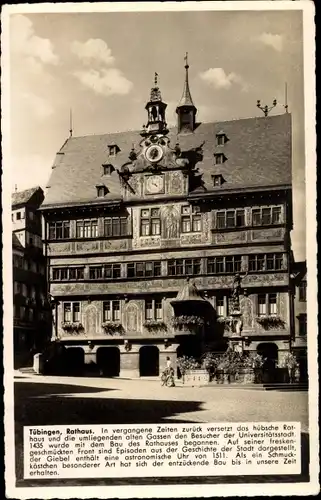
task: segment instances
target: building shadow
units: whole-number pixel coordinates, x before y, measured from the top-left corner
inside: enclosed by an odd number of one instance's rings
[[[170,417],[184,413],[201,411],[201,402],[162,400],[127,399],[93,396],[92,394],[112,390],[108,388],[97,388],[72,385],[26,382],[16,381],[14,394],[15,400],[15,409],[16,469],[17,479],[23,479],[23,427],[27,426],[101,424],[131,424],[160,423]],[[86,394],[91,394],[87,398]]]
[[[99,396],[99,392],[111,390],[107,388],[98,388],[70,385],[31,383],[18,381],[15,385],[15,418],[16,470],[17,486],[22,487],[63,485],[60,480],[23,480],[23,426],[51,425],[112,424],[119,424],[178,423],[195,423],[192,417],[184,419],[178,417],[182,413],[201,411],[201,403],[196,401],[184,401],[131,399],[103,398]],[[309,434],[301,431],[301,473],[297,475],[229,476],[184,477],[184,484],[199,484],[284,483],[309,482]],[[177,484],[183,480],[179,477],[167,478],[134,478],[64,479],[63,486],[148,485]]]

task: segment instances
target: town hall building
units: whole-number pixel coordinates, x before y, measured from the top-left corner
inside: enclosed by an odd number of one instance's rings
[[[243,321],[237,342],[242,350],[259,352],[276,364],[290,348],[292,316],[290,274],[292,214],[291,117],[290,113],[210,123],[199,123],[188,80],[189,67],[186,60],[183,94],[176,108],[177,126],[169,129],[166,122],[166,106],[156,78],[146,105],[146,123],[142,130],[81,137],[69,137],[56,156],[44,201],[42,205],[44,247],[48,268],[49,290],[55,304],[52,339],[63,347],[68,365],[80,373],[85,366],[97,366],[103,375],[125,377],[156,376],[165,368],[167,356],[174,362],[180,355],[199,357],[206,351],[223,352],[236,333],[230,320],[232,289],[236,278],[240,284],[239,303]]]

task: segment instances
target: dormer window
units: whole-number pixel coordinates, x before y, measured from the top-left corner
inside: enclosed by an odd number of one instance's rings
[[[103,175],[111,175],[112,173],[115,169],[113,166],[114,165],[108,164],[104,164],[102,165],[103,169]]]
[[[109,156],[116,156],[117,154],[120,150],[120,149],[117,144],[113,143],[109,145],[108,146],[109,152]]]
[[[214,160],[216,165],[218,165],[222,164],[227,160],[226,156],[222,153],[215,153],[214,156]]]
[[[97,196],[98,198],[104,197],[109,191],[107,187],[103,184],[98,184],[97,186],[96,184]]]
[[[220,131],[220,132],[216,134],[216,145],[219,146],[224,146],[228,139],[226,135],[223,131]]]
[[[213,185],[215,187],[221,186],[225,181],[222,175],[220,174],[216,174],[218,175],[212,175]]]

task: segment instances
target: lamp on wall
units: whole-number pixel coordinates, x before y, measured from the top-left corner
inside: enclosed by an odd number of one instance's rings
[[[88,345],[90,350],[92,350],[94,347],[94,343],[92,341],[88,341]]]

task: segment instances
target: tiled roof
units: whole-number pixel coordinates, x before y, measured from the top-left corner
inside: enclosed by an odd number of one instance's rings
[[[12,206],[24,204],[28,203],[32,197],[37,191],[42,192],[42,188],[38,186],[32,188],[30,188],[26,190],[18,192],[14,192],[12,195]]]
[[[170,144],[173,149],[178,139],[182,152],[199,146],[203,143],[203,160],[196,165],[204,182],[204,188],[208,191],[262,187],[291,184],[291,115],[286,113],[281,115],[251,118],[223,122],[199,124],[193,133],[177,135],[177,128],[172,128],[169,132]],[[110,189],[104,200],[119,199],[121,195],[119,177],[116,171],[109,175],[103,175],[102,163],[111,163],[117,170],[130,161],[128,157],[134,143],[137,152],[139,148],[139,144],[142,139],[138,131],[128,131],[111,134],[73,137],[67,140],[57,155],[50,179],[44,205],[96,201],[97,197],[96,185],[102,182]],[[121,150],[116,157],[108,157],[108,146],[115,142]],[[224,131],[229,140],[222,146],[216,146],[216,135]],[[214,154],[218,152],[223,152],[227,160],[221,165],[214,165]],[[226,182],[220,187],[213,187],[213,174],[221,174]]]

